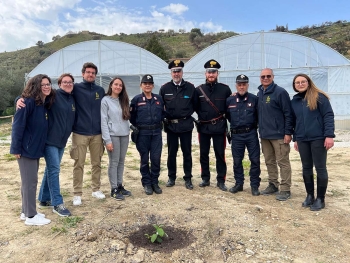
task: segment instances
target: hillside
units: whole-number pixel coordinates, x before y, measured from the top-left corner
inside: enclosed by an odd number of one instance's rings
[[[224,32],[213,34],[202,35],[199,29],[192,29],[192,31],[187,33],[165,32],[152,32],[128,35],[123,33],[112,36],[107,36],[92,32],[84,31],[76,34],[71,33],[61,37],[57,35],[53,37],[54,41],[47,43],[42,43],[41,47],[37,45],[29,48],[12,52],[6,52],[0,53],[0,62],[3,68],[12,74],[16,74],[24,72],[30,72],[33,68],[47,57],[58,50],[70,45],[83,41],[94,40],[112,40],[121,41],[145,48],[150,38],[155,34],[159,42],[166,51],[168,58],[181,57],[190,58],[205,48],[214,43],[237,34],[233,32]],[[327,22],[317,25],[307,26],[288,31],[288,32],[297,34],[312,38],[321,42],[335,49],[350,59],[350,23],[345,21],[338,21],[336,22]],[[281,31],[286,31],[284,27]]]

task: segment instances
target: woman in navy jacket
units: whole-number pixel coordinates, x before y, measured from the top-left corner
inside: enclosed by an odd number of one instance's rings
[[[164,117],[164,104],[161,96],[157,94],[152,93],[154,86],[153,77],[150,75],[144,75],[141,81],[141,85],[142,93],[136,96],[131,100],[130,109],[131,118],[130,119],[131,124],[139,130],[136,143],[136,147],[140,155],[140,172],[142,177],[141,180],[142,184],[147,195],[152,195],[154,191],[157,194],[162,194],[162,189],[158,186],[159,181],[158,180],[160,173],[161,154],[162,148],[162,121]]]
[[[325,206],[325,197],[328,181],[328,176],[326,164],[327,158],[327,152],[334,144],[334,114],[329,100],[329,96],[324,92],[318,89],[309,77],[305,74],[297,74],[293,80],[293,87],[294,91],[299,92],[292,99],[292,106],[295,120],[295,124],[293,138],[295,150],[299,151],[303,170],[303,177],[307,195],[306,199],[302,204],[303,207],[310,207],[310,210],[315,211],[322,210]],[[317,177],[317,199],[314,198],[314,189],[313,166],[315,166]]]
[[[47,75],[39,74],[29,80],[21,96],[25,99],[25,107],[17,110],[15,114],[12,129],[12,137],[10,153],[15,155],[19,165],[21,180],[22,212],[25,216],[25,225],[42,225],[49,224],[51,221],[45,218],[45,215],[36,212],[36,192],[38,180],[39,159],[44,155],[44,151],[48,128],[48,116],[47,109],[52,105],[54,98],[54,92],[51,87],[51,80]]]

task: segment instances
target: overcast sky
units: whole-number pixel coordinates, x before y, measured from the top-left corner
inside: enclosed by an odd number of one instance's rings
[[[39,39],[45,43],[52,41],[52,37],[56,35],[64,35],[69,31],[77,32],[87,30],[109,35],[120,33],[142,33],[150,30],[155,31],[161,29],[173,29],[177,31],[184,28],[187,32],[194,28],[201,28],[202,32],[209,32],[232,31],[239,33],[249,33],[263,30],[267,31],[275,28],[276,25],[288,25],[290,30],[303,26],[317,24],[328,21],[334,22],[338,20],[345,20],[350,21],[350,0],[329,1],[321,0],[273,0],[269,1],[247,0],[243,1],[229,0],[206,0],[200,1],[188,0],[184,1],[150,0],[121,1],[115,0],[35,0],[2,0],[0,12],[0,52],[17,50],[33,46]]]

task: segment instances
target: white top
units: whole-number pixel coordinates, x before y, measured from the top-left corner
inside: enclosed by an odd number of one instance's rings
[[[120,103],[119,98],[115,98],[108,96],[104,96],[101,102],[101,125],[102,137],[106,145],[107,144],[111,143],[111,136],[128,136],[130,131],[129,126],[130,126],[129,121],[122,118],[122,111]]]

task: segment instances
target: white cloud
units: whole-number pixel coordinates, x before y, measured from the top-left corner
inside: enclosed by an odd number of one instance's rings
[[[188,6],[186,6],[182,4],[175,4],[171,3],[171,4],[160,9],[162,11],[169,12],[167,13],[172,13],[178,15],[180,15],[185,12],[189,10]]]
[[[187,32],[196,27],[202,28],[203,32],[213,32],[222,31],[222,27],[211,22],[212,21],[199,23],[178,16],[173,18],[173,14],[180,14],[189,8],[181,4],[170,4],[169,6],[159,9],[153,6],[146,10],[140,7],[129,9],[118,5],[119,1],[108,0],[95,3],[91,2],[89,7],[84,6],[85,2],[78,0],[60,0],[59,2],[47,0],[18,0],[10,2],[8,5],[3,5],[0,11],[0,52],[7,51],[12,51],[33,46],[39,39],[45,43],[52,41],[52,37],[56,35],[63,35],[69,31],[78,32],[83,30],[87,30],[107,35],[119,33],[141,33],[149,31],[157,31],[161,29],[167,30],[172,29],[176,31],[184,28]],[[171,14],[168,13],[164,8],[171,8]]]

